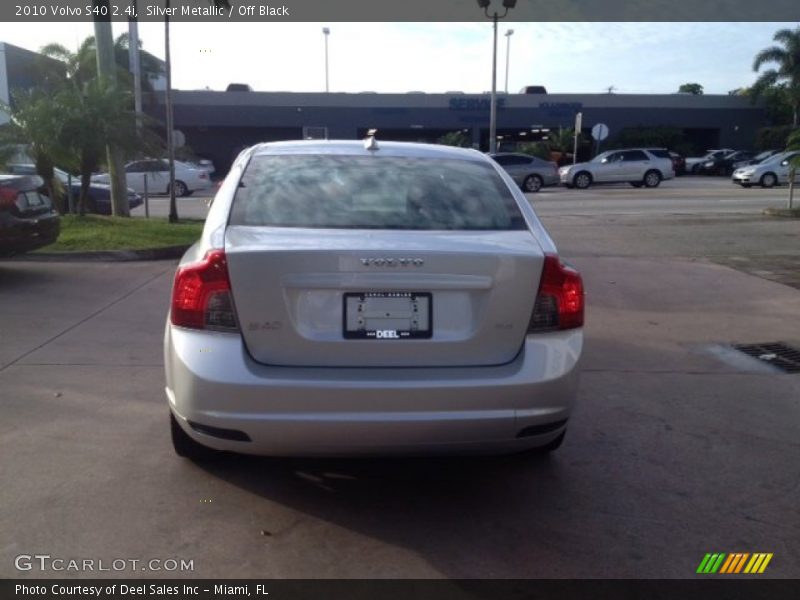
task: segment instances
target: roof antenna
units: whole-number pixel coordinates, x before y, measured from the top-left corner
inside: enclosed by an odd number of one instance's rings
[[[380,149],[375,138],[377,131],[377,129],[368,129],[367,136],[364,140],[364,147],[366,150],[375,151]]]

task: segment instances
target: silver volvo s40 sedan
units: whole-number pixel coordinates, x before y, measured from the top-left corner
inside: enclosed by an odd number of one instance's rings
[[[477,151],[418,144],[381,142],[369,137],[366,141],[305,141],[260,144],[242,152],[215,197],[200,240],[182,258],[175,276],[164,341],[166,385],[174,447],[178,454],[198,461],[219,450],[276,456],[502,453],[532,449],[553,450],[562,442],[576,393],[583,340],[584,296],[581,275],[558,258],[556,247],[514,181],[488,157]]]

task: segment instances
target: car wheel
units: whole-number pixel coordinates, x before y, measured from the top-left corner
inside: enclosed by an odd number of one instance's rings
[[[693,175],[697,175],[699,172],[699,165],[693,165],[691,169],[691,174]]]
[[[651,170],[645,173],[643,180],[644,185],[649,188],[653,188],[658,187],[661,181],[661,176],[659,172],[655,170]]]
[[[761,177],[760,182],[761,187],[766,188],[771,188],[775,186],[777,182],[777,178],[776,175],[770,172],[771,173],[766,173]]]
[[[525,192],[534,193],[538,192],[543,186],[543,181],[541,177],[537,175],[528,175],[523,182],[523,188]]]
[[[641,188],[643,186],[643,182],[637,182],[633,181],[628,183],[633,187],[637,188]]]
[[[185,183],[177,179],[174,184],[175,188],[175,195],[181,197],[188,195],[188,189]],[[168,187],[167,193],[169,193],[169,189]]]
[[[586,189],[592,184],[592,179],[591,174],[585,171],[581,171],[574,176],[573,183],[574,187],[581,190]]]
[[[174,450],[177,455],[195,462],[202,462],[211,460],[219,456],[221,453],[204,445],[200,444],[191,438],[180,426],[172,413],[170,413],[170,423],[171,437]]]

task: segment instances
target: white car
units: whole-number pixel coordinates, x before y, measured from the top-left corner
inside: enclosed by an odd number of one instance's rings
[[[128,163],[125,168],[128,187],[141,194],[145,192],[145,176],[148,192],[155,194],[169,194],[169,162],[162,159],[147,159]],[[194,191],[210,189],[212,185],[208,172],[204,169],[194,168],[179,161],[175,161],[175,196],[190,196]],[[92,176],[91,181],[99,183],[110,184],[110,177],[108,173],[104,173]]]
[[[177,455],[202,460],[212,449],[262,455],[312,455],[490,453],[556,449],[563,438],[576,396],[583,341],[584,292],[580,273],[563,262],[523,192],[500,166],[479,151],[421,144],[369,141],[303,141],[260,144],[240,154],[216,195],[199,241],[186,252],[176,272],[164,341],[166,388],[172,440]]]
[[[187,160],[182,162],[192,168],[206,171],[210,177],[211,176],[214,175],[216,168],[213,162],[209,159],[197,159],[195,160]]]
[[[623,149],[608,151],[600,154],[588,162],[565,166],[558,169],[561,183],[570,188],[587,189],[591,184],[612,183],[629,183],[635,187],[657,187],[662,180],[671,179],[674,175],[672,159],[656,156],[652,151],[645,149]]]
[[[771,188],[778,184],[788,184],[789,180],[790,162],[793,158],[800,156],[800,151],[789,151],[774,155],[757,164],[743,167],[735,170],[732,177],[732,182],[747,188],[753,185],[759,185],[764,188]],[[795,175],[795,183],[800,182],[800,167]]]

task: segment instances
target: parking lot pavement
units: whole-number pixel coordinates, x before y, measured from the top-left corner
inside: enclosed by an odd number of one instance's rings
[[[587,340],[579,402],[564,446],[550,459],[388,460],[286,460],[233,457],[202,467],[174,457],[169,441],[161,355],[162,332],[174,262],[98,264],[0,261],[0,467],[5,485],[0,486],[0,577],[57,577],[65,573],[14,570],[15,555],[45,553],[62,558],[192,559],[194,571],[176,572],[128,570],[104,576],[282,577],[691,577],[706,551],[774,552],[766,577],[800,577],[800,519],[797,512],[800,470],[797,424],[800,420],[800,375],[770,374],[745,363],[727,363],[708,351],[710,345],[738,341],[800,340],[800,291],[715,264],[667,256],[602,256],[582,254],[573,259],[585,276],[588,293]],[[561,239],[577,235],[564,228]],[[90,578],[95,572],[67,574]]]
[[[180,219],[197,219],[204,220],[208,211],[208,202],[213,196],[213,190],[196,191],[192,196],[176,198],[176,208]],[[131,211],[131,216],[145,217],[148,208],[150,217],[159,217],[164,218],[169,215],[169,206],[170,200],[169,196],[158,195],[149,197],[147,207],[143,204]]]

